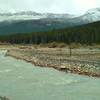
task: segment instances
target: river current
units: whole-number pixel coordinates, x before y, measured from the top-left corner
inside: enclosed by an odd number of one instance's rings
[[[2,51],[1,49],[0,54],[0,96],[5,96],[9,98],[11,100],[100,100],[100,79],[86,76],[84,76],[73,74],[68,73],[60,72],[54,69],[50,68],[43,68],[36,66],[33,65],[24,61],[15,59],[11,57],[5,57],[5,52],[7,51]]]

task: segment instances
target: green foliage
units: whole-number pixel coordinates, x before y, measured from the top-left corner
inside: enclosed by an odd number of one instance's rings
[[[80,44],[88,44],[86,45],[99,44],[100,42],[100,22],[94,22],[96,23],[91,23],[86,25],[74,27],[72,28],[68,28],[56,30],[54,30],[46,32],[35,32],[28,34],[27,33],[23,34],[15,34],[3,36],[0,36],[0,41],[3,42],[13,43],[20,44],[18,43],[27,44],[39,44],[43,43],[42,44],[54,42],[52,43],[52,47],[56,47],[57,46],[56,42],[60,43],[73,44],[71,43]]]

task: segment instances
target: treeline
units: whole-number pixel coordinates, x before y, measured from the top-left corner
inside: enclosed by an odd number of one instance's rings
[[[67,28],[58,30],[54,30],[47,32],[36,32],[32,33],[18,34],[6,35],[6,36],[4,35],[0,36],[0,40],[1,42],[5,42],[15,44],[13,43],[20,44],[18,43],[29,44],[38,44],[43,43],[58,42],[63,42],[68,44],[73,43],[89,44],[93,44],[94,43],[99,44],[100,42],[100,22],[94,22],[96,23],[86,24],[88,25],[79,26],[71,28]]]

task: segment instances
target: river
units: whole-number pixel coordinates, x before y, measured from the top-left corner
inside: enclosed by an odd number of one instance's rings
[[[82,76],[74,74],[67,74],[63,72],[60,72],[54,69],[50,68],[45,68],[37,67],[29,63],[27,63],[24,61],[15,59],[11,57],[5,57],[5,51],[0,51],[0,96],[5,96],[9,98],[11,99],[9,100],[100,100],[100,79],[86,76]]]

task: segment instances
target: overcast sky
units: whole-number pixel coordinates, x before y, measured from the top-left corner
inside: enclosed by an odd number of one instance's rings
[[[3,11],[1,12],[8,11],[6,12],[13,11],[11,12],[20,11],[28,11],[28,10],[44,13],[44,12],[57,13],[62,13],[77,14],[82,14],[88,10],[88,9],[100,7],[100,0],[0,0],[0,12]]]

